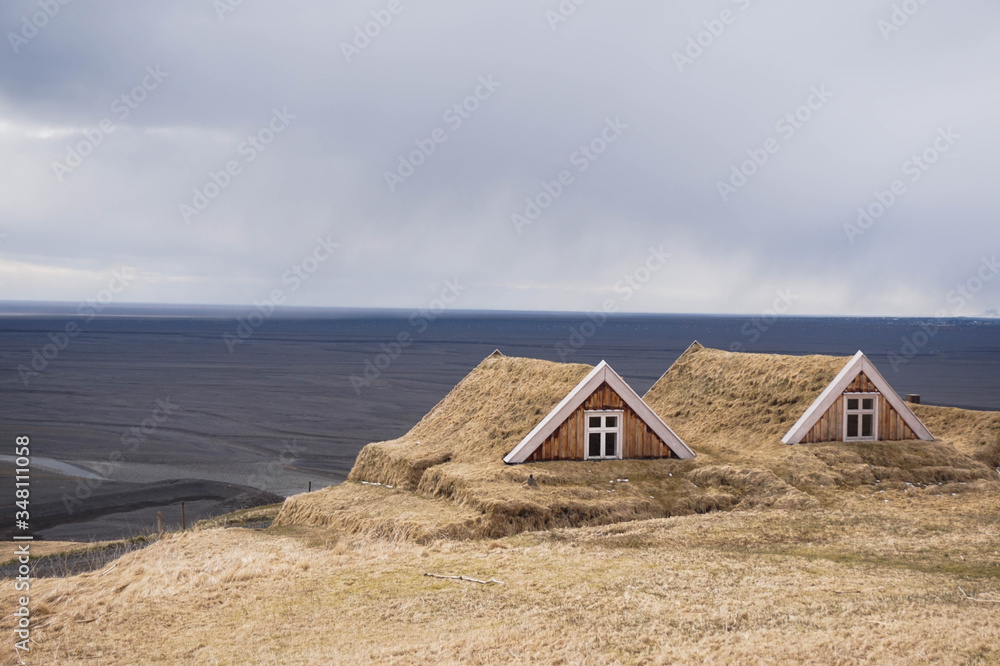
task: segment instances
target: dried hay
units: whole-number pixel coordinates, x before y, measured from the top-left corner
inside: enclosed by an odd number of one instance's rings
[[[474,462],[494,467],[503,467],[502,458],[560,401],[593,369],[589,365],[565,364],[533,359],[491,356],[483,361],[402,438],[370,444],[363,449],[349,478],[353,481],[376,482],[416,490],[424,470],[447,461]]]
[[[60,579],[40,579],[32,583],[32,650],[26,662],[55,664],[432,663],[506,664],[511,663],[996,663],[1000,657],[996,494],[920,495],[895,491],[866,498],[860,492],[840,493],[837,505],[820,511],[751,510],[524,534],[499,541],[440,541],[424,545],[363,537],[335,538],[324,530],[300,528],[282,533],[216,529],[172,535],[97,572]],[[481,586],[430,577],[426,573],[503,580],[505,585]],[[10,584],[0,591],[0,602],[14,608],[18,593]],[[15,619],[9,613],[0,626],[9,636]]]
[[[277,528],[295,525],[309,525],[330,528],[338,532],[386,539],[391,541],[404,540],[425,543],[438,538],[467,539],[477,535],[482,518],[479,513],[450,502],[436,501],[399,489],[350,483],[328,487],[315,492],[296,495],[287,499],[272,526]]]
[[[367,445],[361,453],[346,485],[288,499],[274,525],[304,524],[322,526],[353,533],[425,541],[436,538],[497,538],[527,531],[668,517],[732,509],[769,508],[804,510],[819,507],[822,488],[897,488],[931,492],[958,484],[964,492],[995,486],[999,478],[988,463],[1000,450],[1000,414],[917,406],[940,441],[829,443],[787,446],[779,438],[849,360],[842,357],[742,354],[704,348],[695,343],[650,390],[644,399],[699,453],[695,460],[552,462],[507,466],[501,460],[589,371],[590,367],[519,358],[487,357],[403,438]]]
[[[869,442],[800,444],[789,448],[779,440],[850,359],[817,355],[801,356],[737,353],[707,348],[695,343],[679,358],[644,398],[699,455],[702,461],[765,465],[784,481],[801,489],[835,485],[847,487],[870,484],[883,480],[914,483],[963,482],[989,478],[992,468],[1000,464],[1000,413],[915,405],[914,410],[937,437],[938,441]]]
[[[737,506],[739,508],[774,507],[788,509],[799,509],[816,508],[820,505],[817,500],[793,487],[774,474],[771,470],[759,468],[739,468],[731,466],[706,466],[695,470],[686,478],[698,486],[713,486],[733,490],[741,500]]]
[[[771,457],[780,449],[775,444],[846,364],[850,358],[815,355],[803,356],[738,353],[706,348],[695,342],[645,394],[644,399],[699,456],[706,455],[735,460],[763,454]]]
[[[977,411],[954,408],[923,405],[912,405],[913,411],[939,439],[946,439],[962,453],[988,465],[993,468],[1000,467],[1000,412],[988,411]]]

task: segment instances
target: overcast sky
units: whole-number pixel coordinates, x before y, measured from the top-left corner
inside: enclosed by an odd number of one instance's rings
[[[639,1],[538,1],[380,0],[361,2],[195,0],[180,2],[7,1],[0,8],[0,184],[0,300],[84,301],[111,285],[119,302],[248,304],[278,291],[288,305],[424,308],[458,280],[457,309],[596,310],[608,304],[629,312],[760,313],[778,302],[788,314],[979,315],[1000,308],[997,163],[1000,142],[1000,6],[987,0],[794,2],[790,0]]]

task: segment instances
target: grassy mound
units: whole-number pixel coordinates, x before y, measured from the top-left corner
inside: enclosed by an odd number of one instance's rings
[[[939,441],[828,443],[786,446],[780,438],[849,359],[837,357],[742,354],[707,349],[695,343],[650,390],[644,398],[699,455],[693,460],[549,462],[507,466],[501,460],[590,370],[590,366],[494,356],[483,361],[402,438],[365,446],[346,484],[287,499],[275,521],[275,526],[315,525],[349,533],[408,539],[423,543],[439,538],[498,538],[528,531],[688,515],[722,510],[768,508],[807,511],[835,501],[824,489],[860,488],[872,493],[890,488],[913,493],[969,492],[1000,481],[993,464],[1000,450],[1000,414],[924,406],[917,409]]]
[[[506,357],[489,357],[472,371],[406,435],[396,440],[369,444],[362,450],[346,484],[287,500],[274,525],[308,524],[335,527],[351,532],[401,535],[421,541],[446,535],[470,538],[499,537],[525,531],[586,524],[600,524],[716,509],[732,505],[732,498],[714,499],[695,489],[665,482],[678,467],[678,462],[632,463],[548,463],[543,465],[507,466],[501,460],[591,370],[591,366]],[[645,473],[646,480],[616,481]],[[534,475],[537,485],[528,485],[529,474]],[[684,494],[683,506],[674,501]]]
[[[938,441],[828,443],[785,445],[779,440],[850,359],[845,357],[733,353],[704,347],[695,342],[643,397],[699,455],[699,461],[731,465],[751,465],[771,471],[785,482],[804,491],[824,486],[852,487],[890,481],[920,485],[967,482],[994,477],[992,461],[1000,456],[1000,413],[915,405],[915,411],[936,436]]]
[[[960,452],[994,468],[1000,467],[1000,412],[978,411],[923,405],[913,405],[914,412],[939,439],[945,436]]]
[[[278,528],[299,525],[308,525],[332,528],[337,532],[381,538],[392,541],[407,540],[422,543],[441,538],[463,539],[478,536],[477,527],[483,519],[480,514],[452,503],[433,500],[401,489],[348,482],[338,486],[332,486],[316,492],[300,494],[287,499],[272,526]]]
[[[370,444],[362,450],[349,477],[350,481],[364,481],[415,490],[426,469],[451,461],[458,463],[473,462],[491,469],[504,466],[501,459],[593,369],[590,365],[564,364],[532,359],[501,357],[488,357],[468,375],[418,423],[404,436],[395,440]]]
[[[851,358],[845,357],[735,353],[706,348],[695,342],[648,391],[644,399],[698,455],[728,460],[744,460],[749,456],[771,458],[781,449],[774,446]]]
[[[487,475],[475,464],[447,463],[428,469],[415,492],[354,481],[287,499],[274,526],[309,525],[331,527],[351,534],[379,534],[393,538],[402,537],[422,543],[438,538],[497,538],[528,531],[619,522],[714,511],[735,506],[742,500],[737,494],[761,492],[757,489],[742,488],[734,494],[710,487],[701,489],[683,478],[691,462],[665,461],[619,461],[600,463],[559,462],[513,467],[502,466]],[[532,473],[535,486],[526,483]]]
[[[708,512],[739,506],[773,505],[786,495],[802,494],[785,483],[726,485],[692,483],[683,477],[694,465],[689,461],[666,460],[652,461],[554,462],[507,466],[501,460],[592,368],[521,358],[488,357],[465,378],[408,433],[397,440],[369,444],[362,450],[346,484],[287,499],[274,524],[279,527],[300,524],[330,527],[356,534],[379,534],[424,542],[436,538],[497,538],[525,531],[619,522]],[[799,496],[792,504],[810,505]]]

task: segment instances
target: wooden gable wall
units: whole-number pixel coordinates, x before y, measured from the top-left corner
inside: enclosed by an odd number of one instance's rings
[[[623,410],[622,431],[622,458],[626,459],[677,458],[673,452],[620,397],[605,381],[528,457],[527,462],[562,460],[585,460],[585,410]]]
[[[864,373],[860,373],[846,388],[845,393],[878,393],[878,440],[883,441],[895,441],[919,439],[899,414],[878,390]],[[843,419],[846,397],[841,395],[810,430],[808,434],[802,439],[802,443],[810,443],[830,441],[843,441]]]

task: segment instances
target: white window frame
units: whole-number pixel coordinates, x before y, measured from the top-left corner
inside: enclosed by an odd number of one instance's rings
[[[844,392],[843,397],[843,417],[842,426],[843,440],[846,442],[863,441],[877,441],[879,438],[879,393]],[[850,414],[855,414],[859,416],[858,425],[858,431],[859,435],[855,437],[848,437],[847,423],[849,414],[848,409],[848,399],[859,399],[859,408],[856,410],[851,410]],[[866,437],[859,434],[862,432],[862,415],[871,414],[873,419],[872,436]],[[867,397],[873,399],[873,407],[870,411],[862,408],[863,402]]]
[[[622,452],[623,410],[584,410],[585,425],[584,432],[584,460],[613,460],[622,458]],[[603,433],[616,432],[616,448],[614,457],[603,455],[605,447],[604,438],[602,437],[601,449],[602,455],[598,456],[590,456],[589,451],[589,445],[590,435],[593,431]],[[603,425],[603,417],[608,416],[617,416],[617,427],[613,428],[608,428],[603,426],[598,428],[591,428],[589,420],[590,416],[601,416]]]

